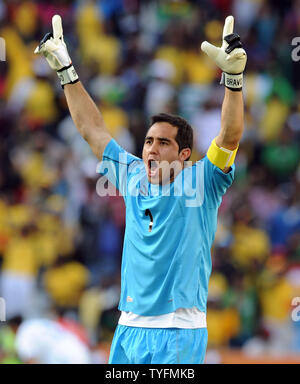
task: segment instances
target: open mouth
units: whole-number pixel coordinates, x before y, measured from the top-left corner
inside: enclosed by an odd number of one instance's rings
[[[149,160],[148,161],[148,173],[150,177],[154,177],[156,174],[158,170],[159,166],[159,165],[158,161],[151,159]]]
[[[151,169],[155,169],[157,168],[159,164],[158,165],[158,161],[151,159],[152,160],[148,160],[148,167]]]

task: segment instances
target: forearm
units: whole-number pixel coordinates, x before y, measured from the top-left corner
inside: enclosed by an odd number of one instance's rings
[[[76,82],[78,83],[65,85],[64,90],[70,113],[75,125],[82,136],[89,144],[95,155],[101,160],[104,149],[112,137],[107,130],[100,112],[96,105],[80,82]]]
[[[225,94],[223,103],[222,107],[221,122],[221,129],[219,134],[216,139],[216,143],[219,147],[223,147],[230,150],[233,150],[237,147],[242,136],[244,124],[244,105],[242,92],[235,92],[225,88]]]

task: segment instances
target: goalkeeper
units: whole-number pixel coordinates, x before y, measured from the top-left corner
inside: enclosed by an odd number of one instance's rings
[[[79,80],[64,42],[61,18],[57,14],[53,19],[53,34],[47,34],[40,43],[35,52],[44,55],[52,69],[56,70],[65,94],[72,118],[81,135],[89,144],[93,152],[101,161],[98,171],[106,176],[124,196],[126,208],[126,225],[122,261],[121,295],[119,306],[121,314],[111,347],[109,363],[171,363],[204,363],[207,342],[206,311],[209,278],[212,268],[210,251],[216,230],[218,209],[224,194],[233,181],[234,173],[234,160],[243,130],[243,103],[242,90],[246,56],[238,35],[233,32],[234,20],[232,16],[227,17],[224,26],[222,47],[216,47],[207,42],[202,42],[201,49],[223,70],[221,82],[225,87],[225,96],[223,100],[220,132],[212,142],[205,158],[188,167],[185,163],[191,155],[193,140],[192,127],[180,117],[162,113],[153,117],[145,139],[142,160],[125,152],[110,135],[98,109]],[[186,193],[178,194],[182,179]],[[169,193],[163,193],[167,186]]]

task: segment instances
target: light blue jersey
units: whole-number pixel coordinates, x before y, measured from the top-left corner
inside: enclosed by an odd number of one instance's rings
[[[233,182],[234,166],[227,175],[210,162],[207,157],[186,168],[175,178],[174,182],[165,186],[153,185],[148,182],[145,166],[142,160],[126,152],[112,139],[105,148],[102,161],[99,165],[98,172],[105,175],[124,197],[126,208],[126,227],[123,250],[121,277],[121,294],[119,310],[131,312],[144,316],[154,316],[173,312],[177,309],[197,307],[201,311],[206,312],[209,277],[211,273],[211,247],[214,239],[217,223],[217,214],[223,195]]]

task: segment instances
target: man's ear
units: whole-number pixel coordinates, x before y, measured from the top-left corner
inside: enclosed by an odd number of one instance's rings
[[[191,155],[191,149],[189,148],[185,148],[181,150],[180,154],[180,158],[182,161],[186,161]]]

